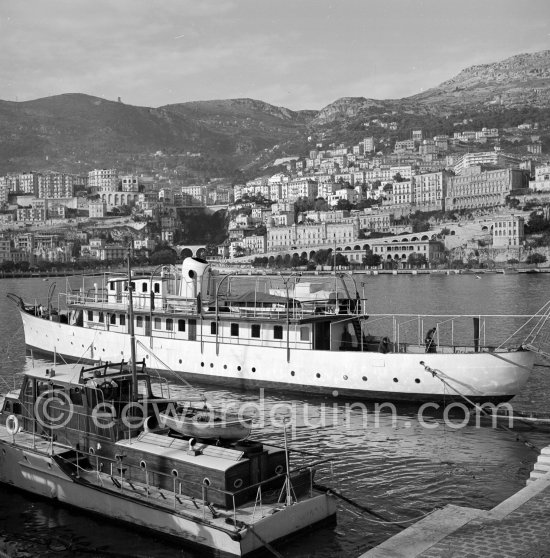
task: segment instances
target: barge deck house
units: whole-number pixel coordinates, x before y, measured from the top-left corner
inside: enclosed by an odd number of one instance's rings
[[[306,278],[286,278],[282,289],[270,292],[266,289],[237,290],[235,277],[215,275],[208,263],[196,258],[186,258],[180,268],[167,268],[158,273],[132,276],[137,361],[145,359],[149,369],[177,371],[191,381],[231,385],[241,388],[260,387],[376,400],[444,401],[457,392],[480,403],[506,401],[518,393],[527,382],[535,357],[516,341],[510,346],[488,346],[483,334],[492,326],[482,317],[467,317],[467,325],[460,325],[458,316],[366,315],[366,302],[343,275],[331,278],[332,285],[339,279],[342,285],[326,290],[325,299],[315,287],[308,290]],[[27,346],[34,350],[61,355],[66,359],[118,361],[130,352],[128,313],[128,277],[110,276],[103,286],[60,296],[60,308],[40,314],[37,309],[14,296],[20,307]],[[427,353],[424,339],[428,330],[435,326],[434,341]],[[429,374],[421,363],[445,374],[446,385],[441,376]],[[502,325],[502,316],[495,318]]]
[[[21,387],[0,397],[0,481],[41,496],[116,520],[120,520],[182,542],[197,545],[218,555],[244,556],[315,525],[335,523],[336,505],[333,496],[316,492],[313,487],[314,468],[322,468],[326,460],[309,458],[308,464],[293,452],[292,461],[284,449],[247,440],[234,442],[186,438],[155,420],[179,402],[154,392],[150,377],[143,364],[140,370],[129,371],[124,363],[89,367],[67,364],[33,369],[24,376]],[[132,389],[137,381],[137,400]]]

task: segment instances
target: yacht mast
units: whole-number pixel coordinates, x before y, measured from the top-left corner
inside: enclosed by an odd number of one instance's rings
[[[128,328],[128,332],[130,336],[131,352],[132,391],[132,401],[138,401],[138,386],[137,379],[136,356],[135,336],[134,329],[133,295],[131,268],[131,251],[129,247],[128,252]]]

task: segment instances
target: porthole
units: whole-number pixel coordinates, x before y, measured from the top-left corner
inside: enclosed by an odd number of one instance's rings
[[[204,365],[204,362],[201,362],[201,367],[204,367],[205,363]]]
[[[415,384],[416,382],[417,384],[420,383],[420,379],[416,378],[415,380]]]
[[[343,378],[344,380],[348,380],[348,376],[346,375],[344,375]]]
[[[239,478],[234,481],[233,485],[235,489],[239,489],[241,488],[243,484],[243,480],[240,478]]]
[[[291,376],[295,376],[295,371],[291,371],[290,375],[291,373]]]
[[[316,373],[316,377],[319,378],[321,377],[320,373]]]
[[[240,371],[241,371],[241,366],[239,366],[241,365],[237,366],[237,370]]]
[[[89,453],[90,455],[94,455],[95,453],[95,449],[92,447],[89,448]]]
[[[256,370],[256,368],[254,367],[252,367],[252,372],[255,372]]]
[[[177,478],[179,474],[177,470],[176,469],[172,469],[171,473],[173,477]]]
[[[210,367],[213,368],[214,366],[214,364],[212,363],[210,363]]]
[[[203,480],[203,485],[208,487],[208,485],[209,487],[211,483],[210,481],[206,476]]]
[[[141,460],[140,463],[140,468],[145,469],[147,468],[147,465],[145,461],[143,460]]]
[[[179,359],[179,364],[182,364],[182,359]]]
[[[223,367],[225,369],[227,369],[227,365],[225,363]]]
[[[363,381],[367,381],[367,377],[365,376],[363,376],[362,379]]]
[[[275,472],[278,476],[279,475],[283,473],[284,469],[282,465],[278,465],[277,467],[276,465]]]
[[[393,378],[393,380],[396,384],[398,381],[398,379],[397,378]]]

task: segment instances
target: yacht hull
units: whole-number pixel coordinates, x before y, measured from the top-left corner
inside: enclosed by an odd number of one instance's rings
[[[411,401],[415,402],[444,401],[463,395],[476,402],[502,402],[510,399],[520,392],[530,376],[535,356],[529,351],[460,353],[384,353],[351,351],[309,350],[248,345],[236,342],[220,343],[141,335],[136,334],[136,360],[145,360],[149,369],[163,371],[170,369],[193,381],[246,388],[260,388],[334,396],[343,396],[365,400]],[[99,360],[116,361],[130,354],[130,336],[126,333],[81,327],[43,319],[22,311],[26,344],[30,349],[51,355],[59,355],[66,359],[88,362]],[[426,370],[424,365],[445,373],[447,385]]]

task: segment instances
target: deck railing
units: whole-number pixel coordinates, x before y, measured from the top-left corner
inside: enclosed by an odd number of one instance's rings
[[[214,519],[220,515],[233,518],[233,530],[238,530],[243,524],[237,519],[238,507],[237,502],[242,501],[244,496],[247,502],[254,502],[252,523],[258,507],[262,518],[266,490],[273,492],[274,483],[279,494],[277,501],[282,501],[282,493],[286,490],[285,481],[287,475],[285,471],[258,482],[230,491],[219,488],[206,483],[206,479],[201,483],[180,476],[175,468],[170,474],[149,468],[143,459],[138,466],[124,461],[124,455],[120,454],[115,459],[74,450],[75,457],[65,458],[62,453],[56,458],[76,470],[77,477],[93,473],[96,477],[98,485],[105,487],[105,477],[109,478],[116,489],[121,492],[130,492],[135,496],[148,500],[155,499],[157,504],[172,508],[176,512],[183,511],[191,505],[194,509],[201,510],[203,520],[210,514]],[[310,498],[314,495],[313,484],[314,470],[329,467],[332,475],[332,460],[308,453],[309,463],[302,462],[289,470],[291,480],[304,471],[309,471],[309,477],[307,494]],[[231,504],[216,510],[208,493],[218,495],[217,501],[223,500]],[[293,493],[293,501],[299,501],[291,486]],[[199,498],[190,494],[200,494]]]

